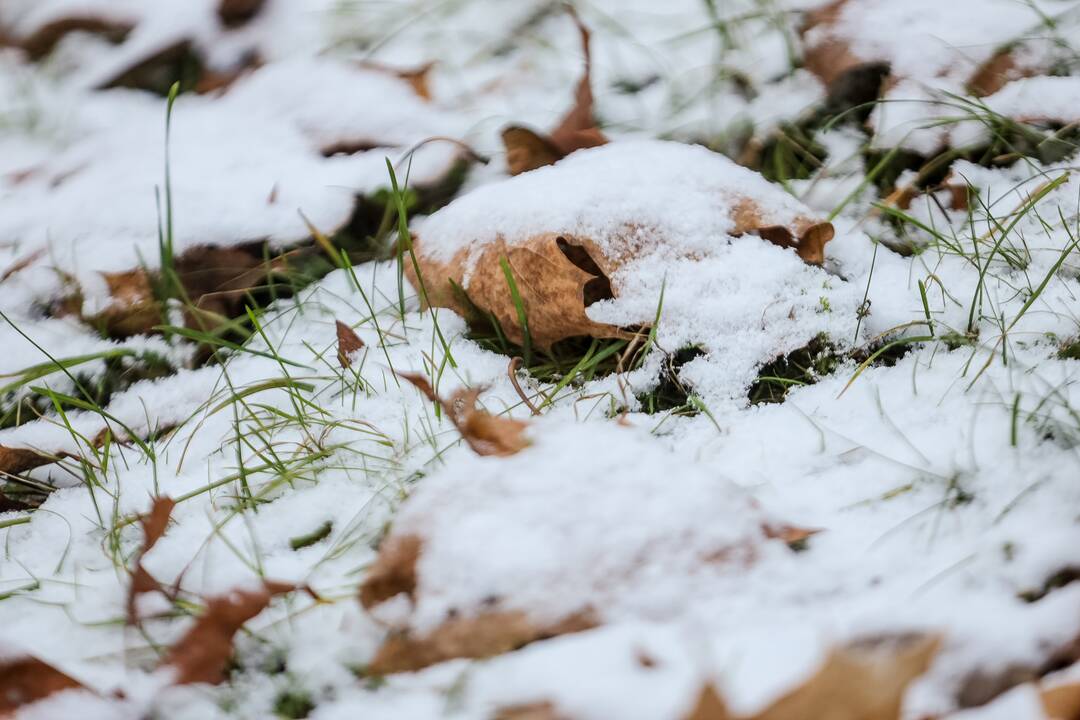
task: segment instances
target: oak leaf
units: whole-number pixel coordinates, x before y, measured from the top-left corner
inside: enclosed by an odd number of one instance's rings
[[[618,269],[651,248],[644,248],[627,239],[625,251],[607,251],[590,238],[540,231],[523,242],[508,243],[500,238],[481,247],[464,247],[447,260],[429,247],[423,233],[412,241],[428,305],[451,308],[473,323],[494,319],[509,340],[522,346],[526,331],[519,318],[518,303],[510,292],[508,274],[513,278],[526,316],[530,343],[546,350],[560,340],[579,336],[631,339],[635,334],[621,327],[592,321],[586,310],[593,303],[619,296],[610,279]],[[791,248],[808,264],[822,265],[826,245],[836,234],[832,224],[807,216],[798,216],[793,221],[779,222],[765,204],[748,197],[739,197],[731,204],[731,236],[756,235],[777,246]],[[416,270],[407,262],[405,271],[414,286],[419,286]],[[634,237],[640,228],[627,222],[624,235]]]
[[[126,607],[128,624],[136,624],[138,620],[136,604],[139,596],[143,594],[161,590],[161,585],[142,565],[143,558],[164,534],[176,503],[173,499],[166,497],[158,497],[154,499],[150,512],[140,518],[140,523],[143,533],[143,542],[135,559]]]
[[[574,105],[550,134],[545,135],[519,125],[508,126],[502,132],[502,139],[507,152],[506,161],[511,174],[515,175],[551,164],[577,150],[606,144],[608,140],[595,125],[591,79],[590,33],[572,8],[566,7],[580,33],[584,60],[584,72],[576,88]]]
[[[0,719],[14,717],[19,709],[64,690],[85,688],[81,683],[39,659],[26,655],[0,658]]]
[[[479,455],[507,456],[515,454],[530,444],[524,433],[528,423],[511,418],[495,416],[475,406],[482,389],[459,389],[448,401],[439,397],[425,377],[417,373],[398,373],[398,375],[412,384],[431,401],[439,405],[470,447]]]
[[[757,713],[748,716],[731,714],[715,689],[710,684],[704,687],[694,707],[684,720],[808,720],[812,718],[826,718],[830,720],[899,720],[903,696],[909,684],[927,670],[938,648],[939,638],[916,633],[896,636],[869,638],[832,650],[816,673],[802,684]]]
[[[378,556],[368,572],[360,590],[360,601],[365,608],[369,609],[403,592],[412,597],[416,587],[416,565],[421,549],[422,541],[418,536],[410,534],[398,536],[391,535],[381,543]]]
[[[297,589],[296,585],[264,580],[263,587],[256,589],[238,589],[227,594],[207,599],[205,611],[181,639],[173,645],[164,658],[163,667],[171,669],[173,684],[209,683],[216,685],[225,679],[227,665],[233,653],[233,637],[242,626],[265,609],[274,597]]]
[[[364,347],[364,343],[349,326],[339,321],[335,321],[337,341],[337,358],[340,365],[344,370],[352,366],[351,355]]]
[[[478,659],[495,656],[518,649],[532,642],[593,628],[599,623],[590,613],[579,613],[552,624],[542,625],[535,622],[522,611],[492,611],[473,617],[458,617],[449,619],[429,633],[419,636],[410,631],[392,633],[379,648],[367,669],[370,673],[383,674],[415,671],[443,661],[458,658]]]

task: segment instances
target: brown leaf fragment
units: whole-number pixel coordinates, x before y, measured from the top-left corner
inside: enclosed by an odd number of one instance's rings
[[[0,659],[0,718],[12,718],[19,709],[64,690],[85,688],[81,683],[39,659],[26,655]]]
[[[846,41],[830,36],[827,31],[829,27],[837,23],[848,0],[835,0],[807,14],[800,33],[805,37],[811,30],[825,30],[825,38],[811,44],[805,49],[803,61],[805,68],[819,77],[826,86],[833,86],[839,82],[844,75],[866,63],[852,52]]]
[[[799,217],[791,224],[773,224],[765,211],[758,202],[745,196],[737,201],[732,211],[732,217],[734,221],[733,235],[754,234],[771,243],[781,247],[794,248],[801,259],[808,264],[820,266],[824,261],[824,247],[835,236],[835,230],[831,223],[821,221],[811,217]]]
[[[418,97],[429,101],[433,98],[430,87],[430,73],[437,63],[431,62],[412,68],[403,69],[371,60],[358,61],[358,66],[379,72],[386,73],[405,81],[409,84]]]
[[[233,637],[241,627],[267,607],[273,597],[296,590],[296,585],[271,581],[264,581],[263,587],[255,590],[247,589],[235,590],[225,595],[207,599],[205,611],[188,631],[166,654],[162,666],[172,669],[173,683],[178,685],[196,683],[218,684],[225,679],[227,665],[233,653]]]
[[[84,32],[102,36],[112,42],[121,42],[133,30],[130,24],[113,22],[99,18],[88,16],[69,16],[54,21],[42,26],[30,35],[22,39],[19,44],[33,60],[39,60],[50,53],[65,36],[73,32]]]
[[[156,300],[150,275],[143,268],[116,273],[103,273],[109,292],[111,301],[107,307],[98,314],[86,319],[103,327],[111,337],[126,337],[144,333],[163,322],[163,313]]]
[[[568,720],[567,716],[559,713],[553,703],[546,701],[541,701],[525,704],[505,706],[496,709],[493,720]]]
[[[335,322],[337,339],[338,346],[337,353],[338,362],[343,369],[351,368],[352,362],[350,356],[364,347],[364,343],[348,325],[336,320]]]
[[[482,389],[460,389],[448,401],[439,397],[424,376],[416,373],[398,373],[398,375],[415,386],[432,402],[439,404],[469,446],[479,455],[509,456],[515,454],[530,444],[524,433],[528,423],[511,418],[495,416],[475,406]]]
[[[789,545],[798,545],[817,533],[821,532],[821,529],[805,528],[784,524],[769,524],[767,523],[762,525],[762,530],[766,538],[773,539],[778,539]]]
[[[56,461],[55,457],[27,448],[16,448],[0,445],[0,475],[19,474]]]
[[[712,684],[707,684],[702,689],[694,706],[683,720],[735,720],[729,712],[723,700]]]
[[[1044,686],[1040,690],[1040,699],[1046,716],[1051,720],[1080,720],[1080,681]]]
[[[927,670],[939,646],[938,637],[919,634],[871,638],[856,642],[832,651],[815,675],[761,712],[745,720],[806,720],[810,718],[827,718],[831,720],[899,720],[903,696],[909,683]]]
[[[128,624],[135,625],[138,621],[136,604],[139,596],[143,594],[161,590],[161,584],[142,566],[142,560],[146,553],[150,551],[165,532],[176,503],[173,499],[166,497],[156,497],[149,512],[139,520],[143,531],[143,541],[134,563],[126,607]]]
[[[225,27],[233,28],[244,24],[253,19],[261,10],[266,0],[220,0],[218,7],[218,16]]]
[[[3,271],[0,275],[0,282],[4,282],[12,276],[20,272],[30,266],[44,255],[45,249],[40,249],[15,262]]]
[[[391,634],[379,649],[367,669],[374,674],[388,674],[414,671],[454,658],[486,658],[512,651],[536,641],[589,629],[597,625],[596,619],[588,612],[576,614],[550,626],[538,626],[522,611],[488,612],[471,618],[461,617],[449,619],[426,636],[418,637],[407,631]]]
[[[614,297],[604,265],[611,265],[590,240],[544,232],[520,244],[490,243],[470,262],[469,250],[460,251],[448,263],[424,253],[422,239],[415,242],[420,269],[428,292],[427,298],[430,305],[451,308],[468,318],[472,306],[495,319],[509,340],[520,345],[524,343],[524,331],[518,319],[517,309],[500,260],[505,260],[514,278],[526,313],[532,345],[546,350],[559,340],[579,336],[631,339],[634,335],[616,326],[593,322],[586,313],[586,308],[594,302]],[[468,280],[467,298],[462,298],[455,287],[464,287],[467,261],[473,267]],[[406,271],[415,287],[415,270],[407,263]]]
[[[608,140],[596,126],[593,111],[593,97],[591,87],[591,68],[590,33],[571,6],[566,7],[580,33],[584,60],[584,70],[575,92],[575,103],[553,131],[547,137],[522,126],[512,125],[503,130],[502,137],[507,153],[507,165],[512,176],[551,164],[577,150],[606,144]]]
[[[369,609],[401,593],[406,593],[411,599],[416,587],[416,565],[422,546],[422,542],[419,536],[410,534],[398,536],[391,535],[381,543],[376,561],[369,570],[360,590],[360,600],[363,607]]]

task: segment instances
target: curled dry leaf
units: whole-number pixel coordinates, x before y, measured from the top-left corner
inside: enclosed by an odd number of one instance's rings
[[[266,0],[220,0],[218,7],[218,15],[223,25],[230,28],[242,25],[253,19],[261,10]]]
[[[493,720],[568,720],[567,716],[559,713],[551,702],[542,701],[538,702],[518,705],[504,706],[496,709]]]
[[[339,321],[335,321],[337,340],[338,345],[337,354],[338,361],[341,367],[345,369],[351,367],[352,363],[350,356],[364,347],[364,343],[349,326]]]
[[[37,60],[49,54],[61,39],[73,32],[82,32],[102,36],[113,42],[121,42],[133,29],[133,25],[91,16],[72,15],[68,17],[61,18],[41,26],[28,36],[24,37],[17,43],[32,59]]]
[[[831,720],[899,720],[904,693],[911,682],[927,670],[939,647],[939,639],[934,636],[915,634],[870,638],[833,650],[816,673],[800,686],[779,699],[763,710],[750,716],[737,716],[730,713],[712,685],[706,686],[686,720],[807,720],[811,718],[827,718]]]
[[[409,69],[398,68],[371,60],[365,60],[358,63],[361,67],[392,75],[408,83],[419,98],[429,101],[433,98],[430,87],[430,74],[436,63],[431,62]]]
[[[39,659],[26,655],[0,658],[0,718],[12,718],[21,708],[48,697],[53,694],[64,690],[84,688],[81,683]]]
[[[482,188],[438,211],[422,225],[412,243],[429,305],[452,308],[474,325],[495,320],[509,341],[524,345],[525,333],[507,275],[512,277],[526,315],[531,344],[543,349],[570,337],[630,338],[634,335],[625,329],[591,320],[587,309],[596,302],[618,298],[623,288],[618,272],[651,255],[694,257],[702,254],[698,236],[716,236],[717,246],[736,236],[755,235],[777,246],[793,249],[806,264],[822,265],[825,245],[835,236],[832,224],[818,218],[759,175],[707,150],[675,143],[647,143],[615,143],[579,154],[541,172],[531,173]],[[708,214],[716,226],[686,229],[685,218],[659,208],[655,212],[642,210],[638,202],[651,204],[673,192],[666,179],[679,183],[680,197],[672,197],[672,205],[694,197],[687,212]],[[564,196],[564,188],[576,188],[576,196],[550,200],[557,212],[511,198]],[[667,169],[696,163],[693,180]],[[610,190],[622,186],[634,197],[614,198]],[[419,285],[415,270],[409,262],[405,269],[414,286]],[[596,195],[595,203],[581,198]]]
[[[150,511],[140,519],[143,536],[143,542],[135,559],[127,601],[127,622],[135,625],[138,621],[136,604],[139,596],[143,594],[161,590],[161,585],[142,565],[143,558],[164,534],[176,503],[173,499],[166,497],[155,497]]]
[[[1039,66],[1038,53],[1024,52],[1015,41],[1015,25],[1039,24],[1037,11],[1020,7],[1007,1],[987,0],[977,13],[968,13],[964,23],[957,22],[966,5],[954,4],[953,12],[940,10],[945,6],[933,0],[911,0],[903,4],[880,0],[835,0],[806,14],[801,33],[805,44],[804,66],[820,78],[834,97],[841,86],[854,84],[861,71],[874,70],[872,77],[888,76],[887,86],[905,78],[925,83],[948,77],[978,96],[990,95],[1009,81],[1045,72],[1047,68]],[[895,34],[896,22],[909,22],[904,39],[919,37],[929,44],[944,46],[924,55],[907,52],[908,45]],[[978,49],[964,42],[964,37],[981,37]]]
[[[502,139],[507,152],[507,165],[511,174],[515,175],[554,163],[561,158],[577,150],[602,145],[609,141],[595,125],[591,81],[590,33],[572,8],[566,7],[580,33],[584,60],[584,72],[576,88],[574,105],[553,131],[547,136],[521,126],[512,125],[505,128],[502,133]]]
[[[1039,692],[1040,699],[1046,716],[1052,720],[1080,720],[1080,680],[1075,680],[1068,682],[1053,684],[1043,684]]]
[[[224,320],[241,314],[250,290],[265,283],[270,275],[280,269],[285,256],[266,262],[260,257],[261,245],[235,247],[195,247],[178,256],[175,262],[176,274],[190,303],[184,306],[185,324],[193,329],[209,329]],[[155,285],[162,281],[157,274],[139,268],[127,271],[103,274],[110,296],[109,304],[101,311],[82,318],[88,322],[101,327],[112,337],[125,337],[152,332],[154,327],[164,322],[164,312],[155,292]],[[76,295],[63,303],[64,310],[78,312],[82,300]]]
[[[0,475],[15,474],[23,473],[32,469],[55,462],[56,458],[28,448],[15,448],[0,445]]]
[[[215,684],[224,681],[226,667],[233,653],[233,637],[241,627],[267,607],[273,597],[290,592],[297,589],[295,585],[270,581],[265,581],[262,588],[235,590],[226,595],[208,598],[205,611],[183,637],[168,651],[162,666],[171,670],[174,684],[206,683]]]
[[[515,454],[530,444],[524,433],[528,423],[510,418],[495,416],[475,406],[482,389],[460,389],[447,401],[437,395],[425,377],[416,373],[398,373],[398,375],[412,384],[432,402],[439,404],[469,446],[479,455],[507,456]]]
[[[515,650],[536,641],[593,628],[598,623],[590,613],[580,613],[553,624],[539,625],[521,611],[487,612],[475,617],[451,618],[429,633],[420,637],[409,631],[391,634],[379,649],[368,667],[370,673],[381,674],[415,671],[443,661],[458,658],[480,658],[491,657]]]
[[[411,598],[416,587],[416,565],[421,549],[422,541],[418,536],[410,534],[398,536],[391,535],[382,542],[375,562],[369,570],[360,590],[360,600],[363,606],[368,609],[403,592]]]
[[[734,720],[722,698],[711,683],[703,687],[693,707],[683,720]]]

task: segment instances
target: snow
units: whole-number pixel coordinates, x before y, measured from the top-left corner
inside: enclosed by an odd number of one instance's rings
[[[83,681],[95,693],[63,692],[21,711],[19,717],[270,718],[284,692],[311,699],[311,718],[489,718],[502,708],[545,702],[573,720],[681,718],[710,683],[736,713],[751,715],[808,678],[832,647],[866,636],[920,631],[942,636],[940,655],[907,692],[903,717],[1042,719],[1034,685],[1008,689],[979,708],[959,707],[973,676],[996,677],[1011,667],[1038,668],[1080,633],[1080,583],[1048,587],[1055,573],[1077,565],[1080,362],[1060,353],[1079,336],[1076,157],[1053,163],[955,160],[948,177],[978,190],[970,211],[950,209],[947,191],[914,197],[903,229],[881,210],[864,149],[903,147],[925,154],[986,141],[985,129],[958,104],[1037,122],[1075,121],[1076,77],[1035,74],[980,100],[950,98],[1000,45],[1018,39],[1033,59],[1055,57],[1074,22],[1066,3],[848,1],[834,29],[863,60],[889,59],[894,77],[866,128],[854,122],[820,130],[825,165],[808,178],[773,183],[712,150],[766,142],[783,122],[801,122],[825,102],[821,81],[795,66],[804,47],[799,14],[824,2],[722,3],[596,0],[578,8],[592,35],[595,111],[613,142],[514,178],[506,177],[498,130],[509,122],[550,129],[570,105],[581,68],[580,42],[570,19],[544,2],[350,3],[270,1],[248,25],[221,27],[214,2],[14,0],[0,9],[0,28],[16,40],[79,8],[135,26],[120,45],[76,33],[39,64],[10,48],[0,56],[0,384],[14,383],[0,410],[45,388],[75,394],[77,385],[59,369],[21,384],[22,371],[49,360],[115,351],[158,355],[177,371],[112,393],[106,412],[74,408],[0,429],[0,446],[81,455],[24,474],[57,487],[37,510],[0,513],[0,654],[28,653]],[[425,312],[393,260],[356,264],[260,309],[258,333],[222,363],[199,363],[190,343],[158,335],[115,340],[55,308],[77,288],[90,310],[108,302],[102,273],[159,266],[155,187],[164,189],[165,99],[138,90],[95,90],[101,79],[181,38],[215,68],[227,71],[253,49],[263,62],[215,94],[181,94],[172,113],[171,176],[177,250],[265,241],[273,251],[311,243],[303,215],[327,235],[349,220],[357,198],[388,187],[387,157],[411,187],[440,184],[464,154],[458,144],[425,138],[459,139],[491,158],[440,211],[411,220],[420,250],[444,261],[498,239],[514,245],[544,232],[587,237],[612,256],[613,298],[589,306],[590,319],[621,326],[651,323],[660,307],[654,350],[638,369],[567,384],[534,419],[508,374],[509,358],[481,347],[453,311]],[[448,617],[480,617],[492,600],[543,625],[586,611],[598,625],[483,660],[457,659],[381,679],[364,673],[391,630],[431,633]],[[165,687],[158,655],[185,632],[206,599],[266,579],[311,585],[322,601],[298,592],[277,599],[236,637],[236,667],[223,686]],[[529,448],[509,457],[475,456],[449,420],[396,372],[423,372],[444,396],[479,386],[484,410],[528,422]],[[732,207],[745,196],[779,224],[826,218],[837,228],[820,268],[751,234],[733,238]],[[765,364],[824,336],[836,366],[776,404],[749,405],[747,392]],[[364,609],[356,597],[385,537],[420,536],[416,591]],[[137,517],[161,494],[178,500],[166,533],[141,562],[178,600],[153,592],[140,599],[141,630],[123,625],[130,569],[143,540]],[[660,383],[663,354],[694,346],[702,352],[679,370],[698,411],[648,414],[637,398]],[[335,320],[350,324],[364,343],[346,370],[336,360]],[[820,530],[798,552],[766,534],[763,524]],[[414,69],[433,59],[429,101],[386,68]],[[539,405],[556,387],[519,371],[520,391]],[[905,354],[859,365],[885,341],[911,342]],[[107,376],[100,358],[69,369],[87,384]],[[327,536],[295,551],[292,542],[326,526]],[[92,446],[106,426],[114,431],[108,448]],[[1059,32],[1040,25],[1040,10],[1057,20]],[[1074,681],[1075,666],[1043,683]]]

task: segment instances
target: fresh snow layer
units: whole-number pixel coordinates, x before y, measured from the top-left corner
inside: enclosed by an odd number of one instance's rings
[[[540,626],[556,623],[576,613],[594,613],[602,618],[670,616],[691,598],[737,591],[746,571],[763,553],[765,525],[781,525],[753,506],[748,496],[728,481],[645,441],[643,430],[604,423],[581,428],[573,425],[537,426],[533,446],[503,461],[471,456],[429,477],[396,516],[393,533],[418,536],[422,542],[411,627],[425,633],[451,616],[471,616],[486,611],[525,610]],[[764,552],[763,560],[777,560],[787,549],[779,542],[778,553]]]
[[[19,717],[272,718],[285,697],[310,699],[313,719],[490,718],[501,708],[546,702],[573,720],[681,718],[709,681],[738,713],[752,714],[809,676],[831,646],[868,635],[913,631],[941,633],[942,653],[906,696],[904,719],[953,715],[974,677],[995,678],[1014,667],[1036,667],[1080,633],[1080,586],[1047,587],[1048,578],[1077,563],[1080,362],[1058,355],[1080,333],[1075,162],[989,168],[958,160],[951,174],[979,190],[971,212],[950,210],[946,192],[916,198],[906,212],[929,231],[898,229],[874,207],[861,127],[839,126],[818,136],[830,156],[809,179],[774,185],[703,148],[653,139],[697,140],[727,151],[822,103],[821,82],[798,69],[800,12],[826,3],[597,0],[579,8],[591,30],[596,111],[613,143],[519,178],[505,179],[498,130],[509,121],[549,130],[571,104],[582,61],[575,26],[547,2],[268,2],[251,24],[225,30],[208,2],[15,0],[0,7],[3,32],[18,38],[80,7],[136,26],[120,46],[73,34],[41,65],[7,49],[0,56],[0,383],[15,382],[3,408],[40,386],[71,394],[77,387],[63,371],[17,383],[36,364],[113,351],[159,355],[180,370],[112,394],[107,414],[78,409],[0,430],[0,445],[83,455],[26,473],[57,488],[36,512],[0,514],[0,653],[31,652],[97,691],[59,693]],[[171,173],[177,248],[268,239],[278,249],[309,238],[300,211],[325,233],[347,220],[356,196],[387,186],[387,156],[413,187],[442,178],[461,152],[450,142],[417,143],[434,136],[464,140],[491,157],[452,204],[411,228],[446,253],[501,235],[510,243],[547,231],[615,242],[620,222],[648,223],[652,246],[613,276],[619,297],[589,307],[594,321],[651,324],[664,293],[655,346],[666,353],[697,345],[704,353],[680,370],[700,412],[644,414],[634,397],[659,383],[663,354],[654,350],[640,369],[565,386],[526,431],[533,445],[512,458],[475,457],[449,421],[394,371],[427,373],[445,398],[464,387],[487,387],[479,402],[489,412],[530,420],[502,356],[479,347],[453,312],[424,313],[392,261],[338,271],[260,316],[261,333],[223,363],[188,369],[190,347],[158,336],[114,342],[49,310],[75,279],[91,301],[105,290],[99,273],[158,264],[155,186],[164,190],[165,100],[129,90],[89,90],[119,68],[182,37],[221,70],[254,48],[265,63],[216,96],[181,95],[172,114]],[[934,152],[947,143],[983,141],[981,126],[909,130],[957,113],[942,92],[960,92],[972,69],[1008,40],[1057,42],[1028,3],[847,2],[841,28],[865,57],[889,55],[899,81],[885,102],[874,111],[875,144]],[[358,678],[392,628],[433,629],[451,611],[472,612],[490,597],[543,620],[594,605],[602,625],[483,661],[456,660],[388,678]],[[325,602],[298,593],[277,601],[240,632],[230,684],[162,689],[157,658],[192,622],[175,611],[264,578],[310,584]],[[836,215],[823,269],[752,236],[730,237],[730,195],[741,192],[786,217]],[[821,336],[851,358],[778,404],[747,407],[746,390],[764,364]],[[368,613],[355,597],[386,533],[425,537],[415,606],[401,596]],[[180,605],[152,592],[141,599],[142,631],[123,626],[129,571],[143,539],[136,521],[158,494],[179,499],[168,530],[142,563],[165,586],[180,585]],[[1072,77],[1017,80],[983,102],[1004,115],[1053,120],[1071,107]],[[1032,687],[1021,687],[956,717],[1042,720]],[[762,520],[819,530],[799,553],[762,536]],[[372,62],[409,70],[433,60],[431,103]],[[859,369],[875,340],[926,338],[901,357]],[[351,325],[364,343],[347,371],[337,364],[335,319]],[[520,390],[538,405],[556,388],[518,372]],[[700,561],[732,544],[752,548],[744,563]],[[85,382],[100,380],[106,365],[99,357],[69,368]],[[88,446],[106,426],[115,431],[107,460]],[[1038,4],[1067,30],[1067,2]],[[125,437],[168,431],[145,452]],[[323,157],[333,146],[375,146],[364,153]],[[1038,213],[1021,211],[1038,194]]]

